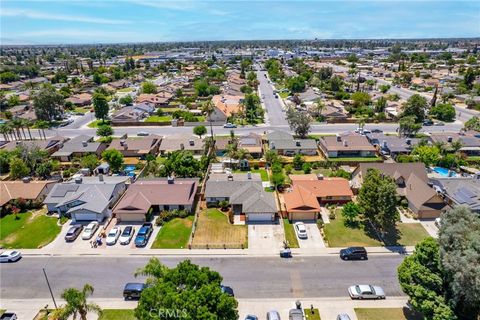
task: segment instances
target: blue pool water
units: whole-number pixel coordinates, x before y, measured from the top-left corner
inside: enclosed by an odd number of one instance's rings
[[[442,176],[447,177],[453,177],[457,176],[457,174],[453,172],[450,173],[450,170],[446,168],[440,167],[433,167],[433,171],[434,171]]]
[[[124,171],[127,172],[133,171],[135,170],[135,166],[133,165],[128,165],[124,167]]]

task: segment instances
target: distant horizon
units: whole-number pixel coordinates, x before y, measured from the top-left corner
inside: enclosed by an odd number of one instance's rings
[[[147,0],[47,1],[2,1],[0,37],[1,46],[18,45],[83,45],[145,43],[162,43],[216,41],[306,40],[310,39],[333,40],[399,40],[465,38],[476,38],[480,36],[480,2],[444,0],[438,1],[361,1],[357,0],[319,1],[252,0],[234,1],[200,0]]]

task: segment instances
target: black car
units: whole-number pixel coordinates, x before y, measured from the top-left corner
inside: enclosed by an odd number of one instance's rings
[[[234,297],[234,293],[232,288],[227,286],[221,285],[221,289],[222,293],[225,293],[230,296]]]
[[[377,129],[372,129],[371,132],[374,133],[383,133],[383,130]]]
[[[351,247],[340,250],[340,258],[344,260],[367,260],[368,258],[366,249],[362,247]]]
[[[142,292],[145,289],[146,285],[142,283],[127,283],[124,288],[123,293],[123,297],[128,300],[135,299],[139,299]]]
[[[432,126],[434,124],[432,120],[428,119],[426,119],[425,121],[424,119],[423,125],[426,126]]]
[[[145,247],[148,242],[149,238],[151,235],[153,231],[153,227],[152,223],[144,223],[139,230],[135,239],[135,246],[138,247]]]
[[[67,242],[71,242],[75,240],[83,230],[83,226],[81,225],[72,225],[68,230],[66,236],[65,234],[65,239]]]

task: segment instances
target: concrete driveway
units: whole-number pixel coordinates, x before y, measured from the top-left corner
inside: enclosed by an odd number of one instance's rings
[[[434,238],[438,238],[438,229],[436,225],[435,224],[435,220],[433,219],[429,219],[427,220],[420,220],[420,222],[421,224],[428,233],[428,234]]]
[[[248,224],[248,243],[249,249],[276,251],[283,248],[284,234],[283,227],[278,223],[272,224]]]
[[[299,244],[300,248],[316,249],[317,248],[324,248],[326,247],[322,237],[318,228],[315,222],[304,222],[307,232],[308,238],[306,239],[301,239],[297,237]]]

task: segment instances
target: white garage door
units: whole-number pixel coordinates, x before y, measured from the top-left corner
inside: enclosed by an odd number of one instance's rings
[[[272,214],[270,213],[256,213],[254,214],[248,214],[247,219],[247,221],[255,222],[256,221],[272,221]]]
[[[90,221],[97,220],[97,214],[93,213],[78,213],[72,215],[72,220],[77,221]]]

